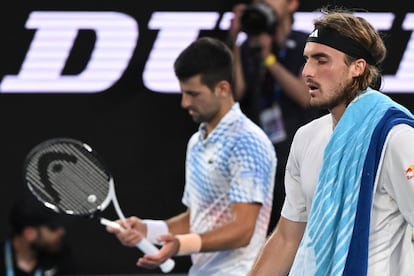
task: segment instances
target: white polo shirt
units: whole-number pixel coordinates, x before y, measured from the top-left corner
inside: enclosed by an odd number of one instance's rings
[[[414,275],[414,236],[413,232],[414,220],[414,129],[406,125],[397,125],[391,130],[385,150],[385,154],[373,200],[373,207],[371,213],[371,220],[369,246],[368,275],[400,275]],[[310,211],[325,148],[333,131],[331,115],[326,115],[306,125],[299,129],[293,141],[286,169],[285,183],[286,197],[281,215],[290,220],[300,222],[306,222]]]
[[[186,163],[186,183],[182,202],[190,209],[190,227],[192,232],[201,234],[221,226],[232,220],[230,204],[244,202],[249,203],[253,202],[262,204],[257,220],[253,235],[248,246],[231,250],[193,254],[192,258],[193,264],[188,275],[207,276],[220,275],[246,275],[250,270],[259,251],[265,242],[272,206],[276,157],[273,145],[264,132],[241,112],[239,105],[236,103],[215,128],[206,139],[203,125],[201,125],[199,131],[193,135],[188,144]]]

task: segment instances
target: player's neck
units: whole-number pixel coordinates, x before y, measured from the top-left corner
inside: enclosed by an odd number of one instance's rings
[[[16,236],[13,240],[12,244],[13,244],[15,259],[17,265],[19,269],[26,272],[30,272],[33,271],[37,264],[37,255],[35,251],[31,246],[31,245],[27,240],[22,237],[21,237]]]
[[[233,100],[229,100],[223,104],[221,108],[214,118],[208,122],[206,122],[206,131],[204,139],[211,133],[220,122],[223,117],[230,111],[234,103],[234,101]]]
[[[345,103],[342,103],[329,110],[331,114],[333,125],[333,129],[335,128],[340,119],[344,113],[347,107]]]

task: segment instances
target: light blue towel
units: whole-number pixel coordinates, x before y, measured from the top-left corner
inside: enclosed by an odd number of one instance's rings
[[[369,218],[372,199],[372,188],[385,137],[378,147],[377,141],[372,142],[373,135],[377,132],[384,134],[383,127],[377,128],[387,118],[392,110],[396,110],[391,117],[405,117],[412,121],[412,117],[409,111],[386,96],[370,88],[361,93],[348,107],[339,121],[325,150],[323,161],[306,230],[291,270],[290,275],[343,275],[347,272],[358,273],[348,275],[366,275],[368,251]],[[351,248],[356,250],[355,242],[360,243],[353,237],[354,225],[359,225],[362,220],[366,237],[357,237],[363,239],[364,251],[349,253],[351,242],[353,240]],[[359,196],[362,181],[367,182],[371,190],[369,194],[364,192],[360,198]],[[362,177],[364,169],[369,164],[370,171],[364,173],[373,176],[367,179]],[[356,222],[357,208],[364,216],[359,215]],[[393,125],[406,122],[394,121]],[[385,136],[391,130],[391,125],[386,131]],[[354,271],[357,263],[358,272]],[[368,231],[366,226],[368,220]]]

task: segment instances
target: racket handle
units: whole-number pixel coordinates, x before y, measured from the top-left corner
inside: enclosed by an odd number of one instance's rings
[[[144,237],[141,241],[136,244],[136,247],[140,249],[143,252],[147,254],[157,254],[159,251],[157,247],[156,247],[146,239]],[[170,259],[169,259],[160,265],[160,270],[161,268],[162,272],[167,273],[171,271],[174,268],[175,264],[174,260]]]
[[[157,254],[159,251],[159,249],[151,243],[145,238],[144,237],[141,241],[136,244],[136,247],[146,254]],[[174,268],[175,264],[174,260],[170,259],[169,259],[160,265],[160,269],[165,273],[169,272]],[[101,217],[100,222],[103,226],[104,225],[124,231],[125,230],[122,226],[115,222]]]

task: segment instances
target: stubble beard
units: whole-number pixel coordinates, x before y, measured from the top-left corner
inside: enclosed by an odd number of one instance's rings
[[[213,120],[214,117],[216,116],[217,112],[211,112],[209,113],[205,112],[204,114],[196,113],[196,114],[192,116],[192,120],[196,123],[200,124],[201,123],[207,123]]]
[[[351,85],[351,83],[346,83],[348,84],[343,84],[339,86],[333,94],[328,98],[318,102],[314,101],[313,102],[311,98],[310,104],[312,107],[317,108],[323,109],[330,110],[334,109],[337,106],[344,103],[348,104],[349,102],[349,93]]]

